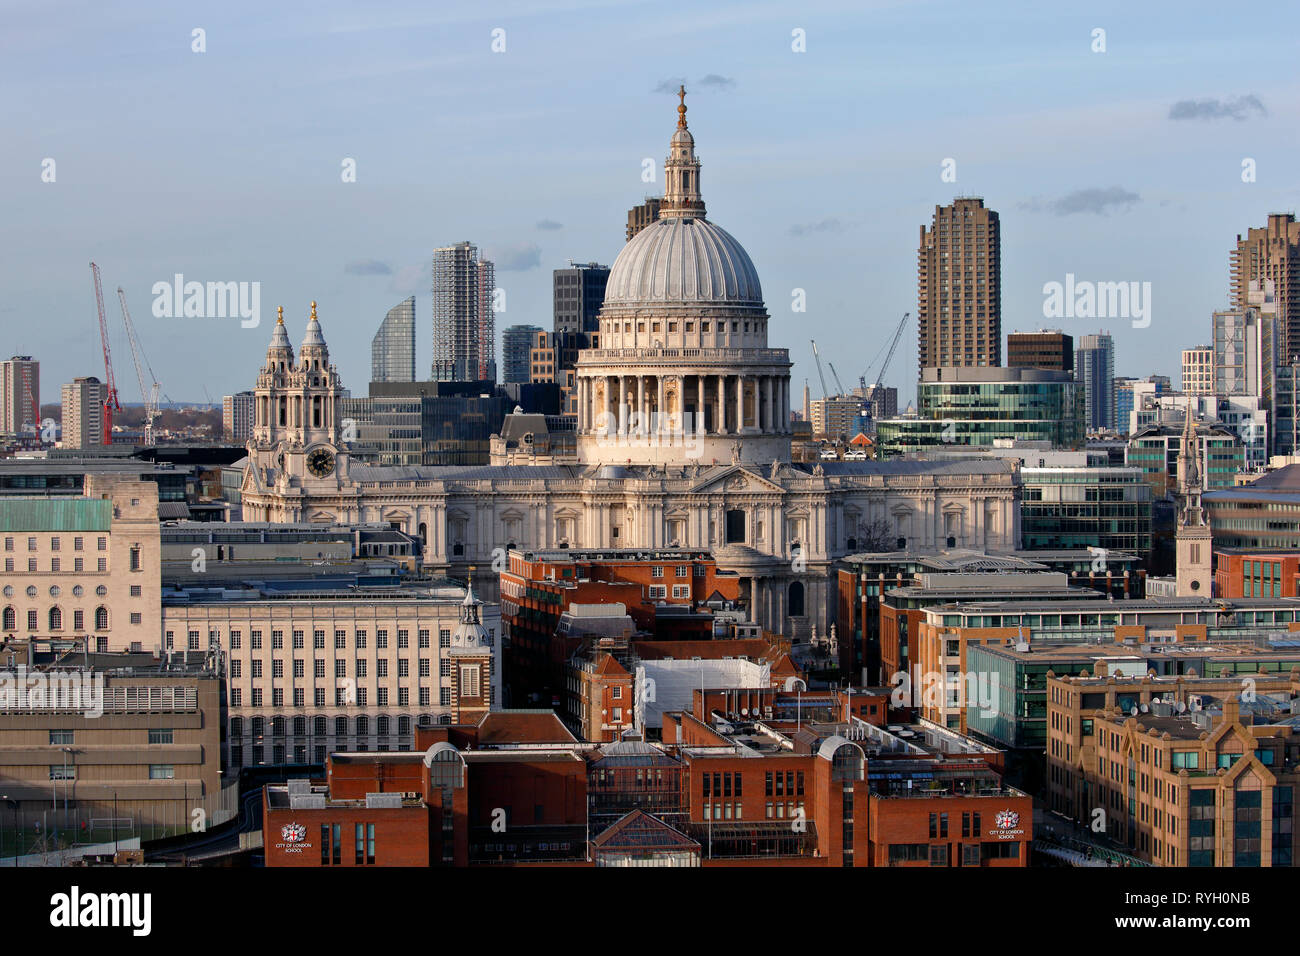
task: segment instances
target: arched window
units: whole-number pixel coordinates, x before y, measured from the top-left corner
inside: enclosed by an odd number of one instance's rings
[[[299,716],[294,718],[293,725],[293,735],[299,737],[306,735],[306,717]]]
[[[107,608],[100,606],[95,609],[95,630],[107,630],[109,627],[109,616]]]
[[[272,735],[276,737],[283,737],[285,733],[285,718],[282,716],[276,716],[272,718]]]
[[[16,630],[16,609],[12,606],[6,606],[3,611],[3,629],[9,631]]]
[[[336,736],[346,736],[348,732],[348,719],[344,716],[335,717],[335,732]]]
[[[49,630],[54,631],[61,630],[63,625],[61,607],[54,606],[49,609],[48,616],[48,626]]]
[[[326,736],[328,733],[328,721],[326,717],[322,716],[318,716],[313,719],[313,733],[318,736]]]
[[[804,586],[802,582],[796,581],[790,584],[788,592],[788,616],[795,617],[799,617],[803,616],[805,612],[804,601]]]
[[[356,718],[356,734],[359,736],[367,735],[369,733],[368,728],[368,718],[363,715]]]
[[[230,721],[230,732],[232,737],[238,737],[243,735],[243,717],[232,717]]]

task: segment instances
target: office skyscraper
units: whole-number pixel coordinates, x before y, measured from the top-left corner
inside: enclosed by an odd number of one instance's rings
[[[504,329],[502,336],[502,379],[504,383],[526,383],[530,381],[530,355],[537,334],[545,330],[535,325],[513,325]]]
[[[1287,363],[1293,355],[1300,353],[1300,226],[1294,214],[1269,214],[1266,227],[1249,229],[1245,238],[1238,234],[1236,246],[1231,255],[1231,300],[1234,308],[1243,309],[1249,306],[1252,283],[1258,290],[1260,280],[1272,280],[1282,349],[1278,353],[1280,363]]]
[[[496,380],[495,335],[493,296],[495,285],[493,263],[480,259],[477,247],[467,241],[436,249],[433,255],[433,349],[432,380],[437,381],[475,381]]]
[[[415,297],[411,296],[389,310],[372,341],[372,382],[410,382],[415,380]]]
[[[553,332],[571,332],[594,333],[598,331],[599,325],[597,317],[604,299],[609,267],[592,262],[581,264],[570,263],[570,267],[554,270],[553,277],[554,324]]]
[[[1085,406],[1085,428],[1090,429],[1115,429],[1117,425],[1114,404],[1114,351],[1112,338],[1108,333],[1080,336],[1075,354],[1075,369],[1076,379],[1084,384]]]
[[[931,227],[921,226],[918,256],[918,359],[921,370],[928,367],[997,366],[1001,364],[1000,281],[1000,225],[998,213],[985,208],[982,198],[957,198],[951,206],[936,207]]]
[[[25,425],[39,426],[39,363],[30,356],[16,356],[0,363],[0,435],[19,435]]]

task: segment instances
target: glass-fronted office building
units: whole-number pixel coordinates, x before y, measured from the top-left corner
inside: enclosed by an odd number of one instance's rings
[[[997,439],[1048,442],[1054,448],[1081,449],[1085,441],[1083,388],[1069,372],[1024,368],[962,368],[925,369],[918,385],[918,417],[886,419],[877,423],[878,455],[895,457],[946,445],[992,446]]]
[[[1140,468],[1027,467],[1020,470],[1023,487],[1022,510],[1022,540],[1025,549],[1093,548],[1128,551],[1148,555],[1152,545],[1152,489]]]

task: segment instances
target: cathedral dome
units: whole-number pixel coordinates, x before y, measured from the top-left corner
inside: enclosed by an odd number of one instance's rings
[[[605,291],[604,308],[634,308],[685,305],[749,306],[763,308],[760,282],[752,261],[738,241],[724,230],[702,218],[675,217],[658,220],[640,231],[625,245],[612,266]]]

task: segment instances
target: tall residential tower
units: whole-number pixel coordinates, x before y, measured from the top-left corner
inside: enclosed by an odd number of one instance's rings
[[[432,379],[436,381],[479,381],[496,379],[495,337],[493,298],[495,284],[493,263],[479,258],[478,248],[468,241],[434,250],[432,267],[433,287],[433,348]]]
[[[982,198],[957,198],[951,206],[936,207],[931,228],[921,227],[918,255],[918,367],[985,367],[1001,365],[1000,276],[1000,225],[998,213],[985,208]]]

